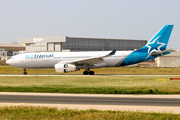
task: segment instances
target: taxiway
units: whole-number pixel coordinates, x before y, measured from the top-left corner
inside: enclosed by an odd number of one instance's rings
[[[17,105],[24,105],[43,106],[63,108],[67,107],[71,109],[90,109],[111,110],[128,110],[150,112],[148,111],[161,112],[171,112],[180,114],[180,95],[107,95],[87,94],[67,94],[47,93],[17,93],[1,92],[0,95],[0,107],[6,106]]]

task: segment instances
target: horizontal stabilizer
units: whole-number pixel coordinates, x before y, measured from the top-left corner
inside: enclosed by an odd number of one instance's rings
[[[162,54],[169,51],[170,52],[173,50],[171,49],[167,49],[169,50],[165,50],[160,52],[153,52],[152,51],[151,56],[155,57],[160,55],[164,55]]]

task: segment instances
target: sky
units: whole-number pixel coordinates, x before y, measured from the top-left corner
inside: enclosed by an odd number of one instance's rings
[[[5,43],[18,42],[18,38],[22,38],[44,36],[63,36],[76,37],[99,38],[129,39],[150,40],[159,30],[163,25],[168,24],[174,24],[174,27],[167,48],[172,49],[180,50],[180,0],[0,0],[0,43]]]

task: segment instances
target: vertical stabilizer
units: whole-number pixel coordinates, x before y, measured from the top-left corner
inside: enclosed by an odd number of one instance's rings
[[[149,42],[142,48],[139,50],[147,50],[148,52],[148,53],[152,51],[152,50],[155,51],[160,52],[166,49],[169,39],[170,35],[171,35],[171,31],[172,31],[174,25],[165,25],[151,38],[153,39],[149,40]]]
[[[170,35],[174,25],[164,25],[149,41],[145,46],[135,51],[128,55],[120,65],[119,64],[116,66],[122,66],[129,65],[145,61],[170,53],[170,50],[166,50],[167,45],[169,40]]]

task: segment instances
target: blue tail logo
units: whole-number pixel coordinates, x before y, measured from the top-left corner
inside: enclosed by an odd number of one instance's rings
[[[165,43],[161,43],[158,40],[161,37],[161,35],[156,38],[156,39],[153,40],[153,42],[148,42],[148,44],[146,46],[150,49],[148,49],[148,54],[150,51],[157,50],[159,53],[161,50],[159,49],[165,45],[166,45]],[[155,46],[155,47],[154,47]],[[153,49],[154,48],[154,49]]]
[[[147,48],[148,46],[148,55],[145,60],[150,56],[152,52],[161,52],[162,49],[163,51],[163,46],[166,46],[166,44],[161,42],[159,42],[159,40],[161,36],[162,35],[159,36],[151,42],[149,41],[146,45]]]
[[[148,59],[152,52],[160,52],[164,50],[166,50],[166,49],[169,39],[173,26],[174,25],[166,25],[162,27],[159,32],[157,32],[155,36],[143,47],[140,49],[138,50],[141,51],[147,51],[148,54],[146,58],[144,59],[146,60]]]
[[[174,25],[164,25],[152,38],[145,46],[135,51],[130,54],[121,62],[118,63],[120,63],[120,66],[128,65],[137,63],[148,60],[161,56],[167,54],[171,53],[169,52],[171,51],[167,50],[166,49],[169,39],[170,35]],[[117,64],[118,65],[119,67],[119,64]]]

